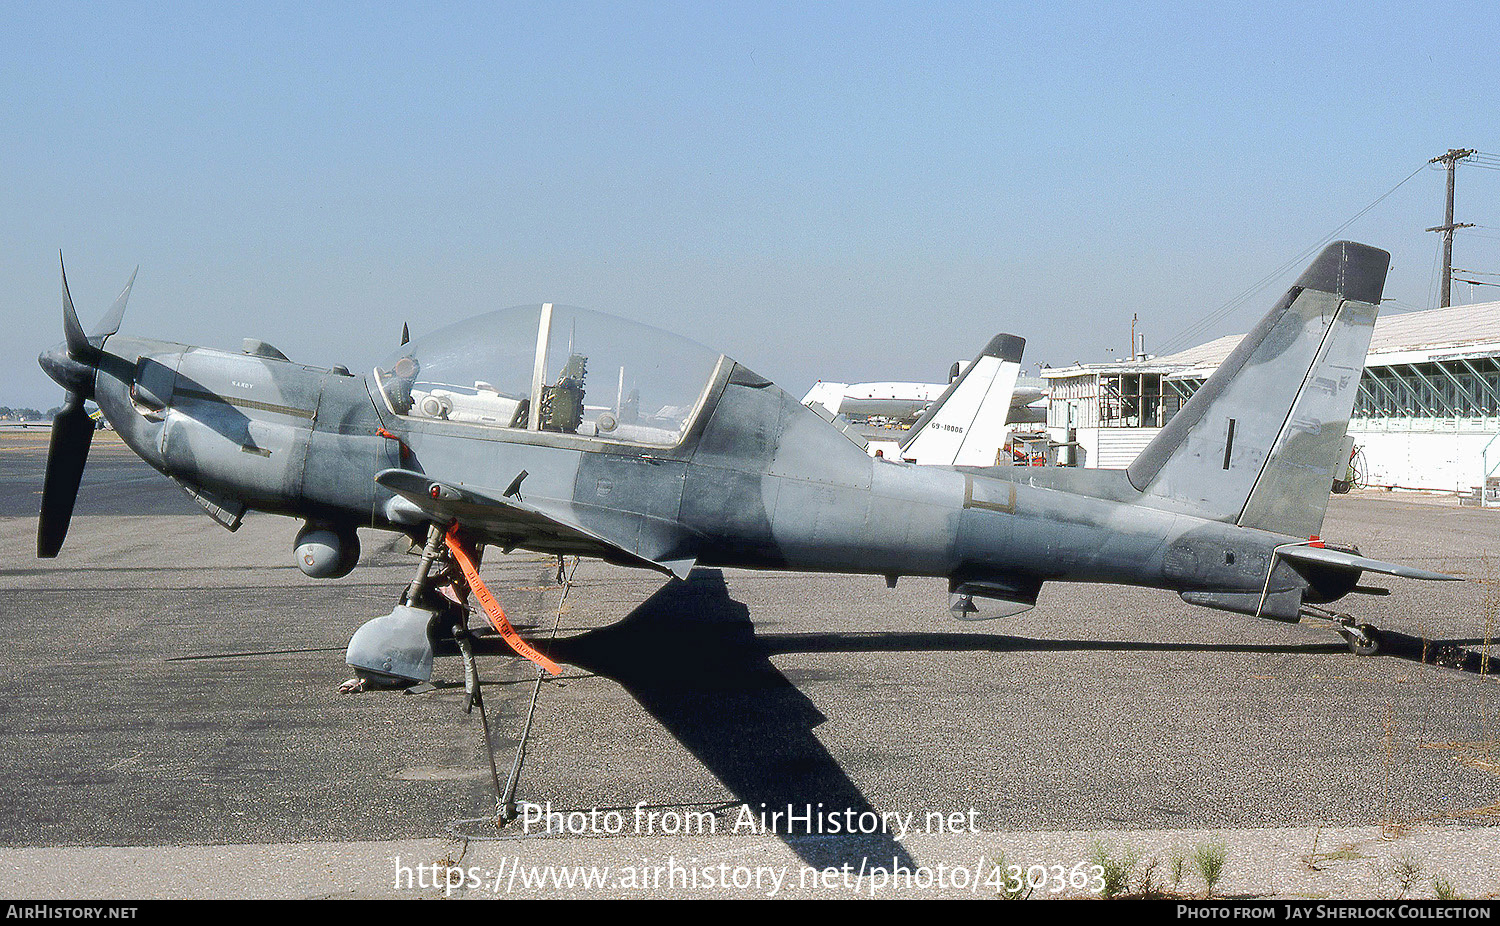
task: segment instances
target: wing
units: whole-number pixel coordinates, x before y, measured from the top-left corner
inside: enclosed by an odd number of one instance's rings
[[[487,541],[509,548],[520,546],[552,552],[595,556],[610,561],[651,568],[684,579],[695,564],[695,558],[656,560],[645,557],[612,540],[596,530],[585,527],[560,506],[546,508],[514,498],[497,496],[465,486],[454,486],[409,470],[389,469],[377,474],[375,482],[410,502],[436,521],[460,523],[467,530],[483,535]]]

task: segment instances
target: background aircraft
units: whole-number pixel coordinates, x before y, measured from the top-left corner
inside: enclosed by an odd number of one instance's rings
[[[882,418],[897,422],[914,422],[922,417],[964,373],[973,361],[955,362],[948,384],[938,384],[902,382],[879,382],[848,384],[818,381],[803,398],[802,403],[810,407],[816,404],[833,414],[853,418]],[[1040,417],[1028,411],[1029,406],[1046,396],[1041,387],[1030,385],[1014,385],[1010,395],[1010,409],[1006,421],[1010,423],[1036,423],[1046,419],[1044,412]]]
[[[926,465],[966,465],[989,466],[999,464],[1009,430],[1008,423],[1025,341],[1013,335],[1001,334],[992,339],[973,361],[955,365],[956,376],[936,399],[931,402],[909,430],[891,439],[889,431],[860,430],[842,425],[843,418],[835,419],[852,438],[856,432],[870,455]],[[805,397],[802,403],[830,420],[835,420],[821,403]]]
[[[956,617],[1001,616],[1031,607],[1048,580],[1118,583],[1166,588],[1192,603],[1275,619],[1328,618],[1360,653],[1378,647],[1376,631],[1320,606],[1359,591],[1363,571],[1434,580],[1452,577],[1368,559],[1317,540],[1390,257],[1363,244],[1330,245],[1126,471],[916,465],[871,456],[827,421],[737,361],[679,338],[583,310],[543,305],[490,313],[405,343],[368,376],[302,365],[257,340],[238,353],[118,335],[129,286],[93,333],[85,335],[63,282],[64,343],[41,357],[42,366],[69,394],[54,426],[38,530],[38,556],[56,556],[63,543],[94,426],[82,404],[92,397],[129,447],[184,488],[214,518],[233,531],[249,508],[303,519],[293,547],[303,572],[328,579],[346,575],[358,561],[357,526],[403,532],[424,550],[415,575],[391,614],[368,621],[353,636],[346,659],[365,677],[397,685],[427,679],[435,652],[465,641],[470,593],[518,653],[550,665],[511,630],[477,574],[483,547],[584,555],[683,577],[696,565],[854,573],[945,577]]]
[[[1039,387],[1017,386],[1025,340],[1013,335],[1001,334],[992,339],[974,360],[955,363],[947,387],[912,383],[870,383],[853,386],[819,382],[803,399],[803,404],[834,423],[872,455],[926,465],[964,465],[985,466],[1010,464],[1011,452],[1004,448],[1014,425],[1045,421],[1045,410],[1027,407],[1045,394]],[[940,387],[942,391],[924,405],[909,430],[900,432],[851,424],[837,409],[848,408],[867,410],[891,396],[927,397]],[[915,408],[914,402],[901,408]]]
[[[804,405],[818,404],[833,414],[840,414],[852,418],[881,418],[900,423],[914,421],[947,389],[948,384],[938,384],[903,382],[877,382],[853,384],[826,382],[819,380],[801,400]]]

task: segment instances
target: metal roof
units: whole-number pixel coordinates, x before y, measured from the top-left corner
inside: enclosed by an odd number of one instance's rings
[[[1500,302],[1485,302],[1377,317],[1366,366],[1380,366],[1395,362],[1419,362],[1451,356],[1500,356]],[[1143,360],[1081,365],[1073,368],[1045,371],[1050,378],[1083,372],[1163,372],[1179,379],[1207,377],[1227,356],[1245,335],[1228,335],[1177,353]]]

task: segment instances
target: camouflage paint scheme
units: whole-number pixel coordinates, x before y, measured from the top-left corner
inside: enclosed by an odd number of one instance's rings
[[[176,481],[230,530],[247,508],[293,516],[352,540],[355,526],[405,532],[420,543],[430,525],[457,522],[482,544],[595,557],[684,577],[694,565],[947,578],[961,618],[982,614],[973,597],[1012,612],[1031,605],[1047,580],[1116,583],[1169,589],[1194,604],[1295,621],[1309,604],[1333,601],[1354,589],[1362,570],[1429,579],[1448,578],[1306,543],[1319,531],[1383,288],[1389,254],[1364,245],[1331,244],[1126,471],[920,466],[870,456],[833,426],[766,379],[722,355],[679,443],[648,446],[554,431],[491,427],[397,415],[373,378],[297,364],[257,341],[236,353],[107,334],[79,350],[77,338],[42,358],[44,367],[68,388],[88,389],[110,423],[137,454]]]

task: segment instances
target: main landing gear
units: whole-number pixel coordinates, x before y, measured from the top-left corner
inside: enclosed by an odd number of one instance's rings
[[[391,614],[368,621],[353,634],[346,653],[346,661],[358,674],[340,689],[350,693],[372,687],[403,688],[430,681],[434,655],[462,654],[469,678],[476,674],[468,624],[470,595],[478,602],[495,632],[517,654],[554,676],[561,674],[560,667],[521,638],[510,623],[504,611],[479,574],[480,551],[454,523],[446,528],[431,524],[416,576]]]
[[[467,632],[469,590],[445,542],[444,529],[431,524],[416,575],[391,613],[362,624],[351,638],[345,660],[357,674],[339,690],[352,693],[372,688],[405,688],[431,679],[434,655],[458,653],[457,637]]]
[[[1354,617],[1347,614],[1304,604],[1301,610],[1303,616],[1326,620],[1334,623],[1334,628],[1344,639],[1353,653],[1364,656],[1376,655],[1381,649],[1381,636],[1377,628],[1368,623],[1357,623]]]

